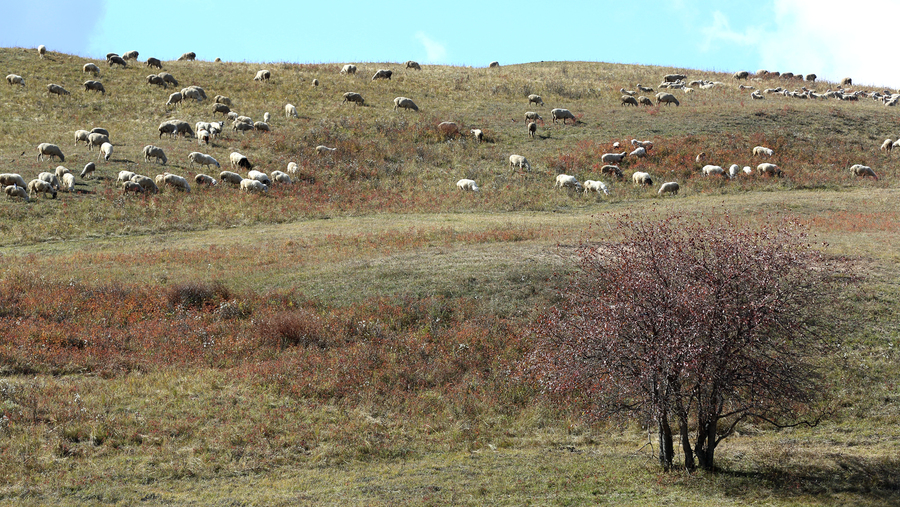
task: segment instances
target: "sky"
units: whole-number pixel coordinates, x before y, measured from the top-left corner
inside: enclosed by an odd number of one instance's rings
[[[548,2],[531,0],[466,2],[340,0],[309,2],[302,0],[191,0],[184,2],[133,0],[92,0],[87,3],[61,0],[9,2],[0,23],[0,47],[46,47],[50,50],[101,59],[109,52],[139,51],[141,62],[152,56],[168,61],[192,50],[200,60],[309,63],[417,62],[482,67],[496,60],[502,65],[543,61],[587,61],[666,66],[725,72],[766,70],[817,75],[830,81],[852,76],[855,84],[900,87],[900,67],[890,60],[895,21],[891,13],[900,7],[900,0],[881,0],[877,9],[820,0],[763,0],[754,2],[666,0],[631,4],[601,0]]]

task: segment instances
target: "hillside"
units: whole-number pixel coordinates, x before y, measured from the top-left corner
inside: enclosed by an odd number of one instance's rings
[[[76,192],[0,201],[0,478],[0,504],[43,504],[500,505],[672,504],[893,505],[900,490],[900,369],[897,365],[900,238],[898,167],[881,142],[897,136],[898,110],[875,100],[797,99],[774,93],[753,101],[740,85],[826,91],[840,85],[779,80],[735,81],[730,75],[695,70],[592,62],[544,62],[491,68],[432,66],[407,71],[402,64],[357,62],[357,75],[340,75],[341,64],[315,64],[166,61],[163,66],[180,84],[167,89],[147,84],[145,59],[122,68],[51,51],[42,61],[33,49],[0,48],[2,69],[25,77],[25,86],[0,86],[0,173],[19,173],[27,181],[62,164],[76,174],[89,162],[97,163],[94,178],[76,178]],[[835,396],[833,417],[814,428],[776,428],[761,422],[747,423],[721,445],[717,473],[662,472],[655,464],[645,428],[636,420],[589,422],[579,410],[548,399],[523,369],[534,319],[553,304],[573,267],[573,246],[602,237],[616,216],[655,217],[673,213],[712,217],[725,212],[750,224],[772,214],[799,219],[827,254],[850,258],[858,268],[846,297],[859,324],[842,341],[842,357],[825,358]],[[215,95],[230,97],[233,111],[259,121],[269,111],[271,132],[235,132],[226,120],[222,135],[203,146],[194,138],[159,136],[157,127],[166,120],[219,121],[212,111]],[[248,194],[226,183],[207,188],[193,182],[201,171],[218,179],[236,150],[267,174],[296,162],[300,172],[293,185],[274,184],[265,195]],[[664,74],[722,83],[710,89],[672,90],[681,106],[623,107],[620,88],[657,87]],[[188,178],[192,191],[126,196],[114,182],[122,169],[153,177],[165,171]],[[706,177],[700,171],[704,164],[755,166],[763,161],[778,164],[785,176]],[[631,138],[654,142],[647,158],[625,157],[622,180],[600,173],[603,153],[631,151]],[[107,128],[114,151],[109,162],[73,139],[76,129]],[[609,196],[553,189],[559,173],[606,182]],[[191,84],[204,88],[209,99],[166,108],[168,95]],[[42,141],[60,145],[66,161],[36,160]],[[197,150],[215,157],[222,169],[192,167],[187,155]],[[141,149],[150,143],[165,149],[167,165],[144,160]],[[554,125],[549,111],[557,106],[571,110],[578,121]],[[878,180],[850,175],[853,163],[873,167]],[[420,111],[393,110],[397,96],[413,98]],[[525,112],[541,114],[534,139],[526,132]],[[656,194],[664,180],[681,184],[677,197]],[[527,156],[531,170],[509,167],[511,153]],[[632,172],[650,173],[652,187],[633,186]],[[442,121],[456,122],[462,135],[446,135],[437,128]],[[478,193],[456,190],[460,177],[477,181]],[[105,95],[81,89],[88,78],[103,82]],[[343,92],[360,92],[366,104],[341,103]],[[771,159],[751,156],[758,144],[775,150]],[[392,80],[371,80],[376,69],[392,69]],[[61,84],[71,95],[48,95],[49,83]],[[89,61],[101,67],[99,78],[81,72]],[[252,80],[260,68],[272,71],[269,83]],[[296,105],[298,118],[285,118],[286,103]],[[478,144],[469,129],[482,129],[486,140]],[[528,94],[540,94],[545,105],[529,104]]]

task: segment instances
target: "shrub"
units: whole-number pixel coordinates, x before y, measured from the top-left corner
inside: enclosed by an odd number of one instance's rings
[[[170,288],[168,294],[168,301],[171,308],[176,308],[180,307],[186,309],[191,308],[200,310],[207,306],[217,306],[220,302],[229,300],[231,296],[229,289],[222,283],[217,281],[212,283],[194,282],[190,282],[178,284]]]

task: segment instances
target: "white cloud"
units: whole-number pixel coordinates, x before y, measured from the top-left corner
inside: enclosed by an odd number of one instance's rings
[[[434,40],[428,37],[424,32],[420,31],[415,34],[415,36],[422,44],[426,52],[428,62],[433,64],[442,63],[446,63],[447,50],[445,45]]]

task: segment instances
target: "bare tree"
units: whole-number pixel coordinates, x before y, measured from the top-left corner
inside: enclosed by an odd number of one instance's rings
[[[673,427],[677,427],[686,468],[714,469],[714,450],[746,418],[778,425],[815,424],[821,415],[825,394],[820,363],[833,345],[835,318],[829,316],[830,305],[836,304],[836,274],[846,269],[845,261],[828,258],[810,245],[802,228],[793,222],[769,220],[754,228],[727,217],[699,218],[679,215],[660,220],[634,221],[621,217],[612,227],[611,240],[579,247],[580,268],[564,289],[560,303],[534,326],[539,340],[531,360],[549,391],[579,396],[601,417],[617,414],[643,417],[657,428],[660,464],[667,469],[674,464]]]

